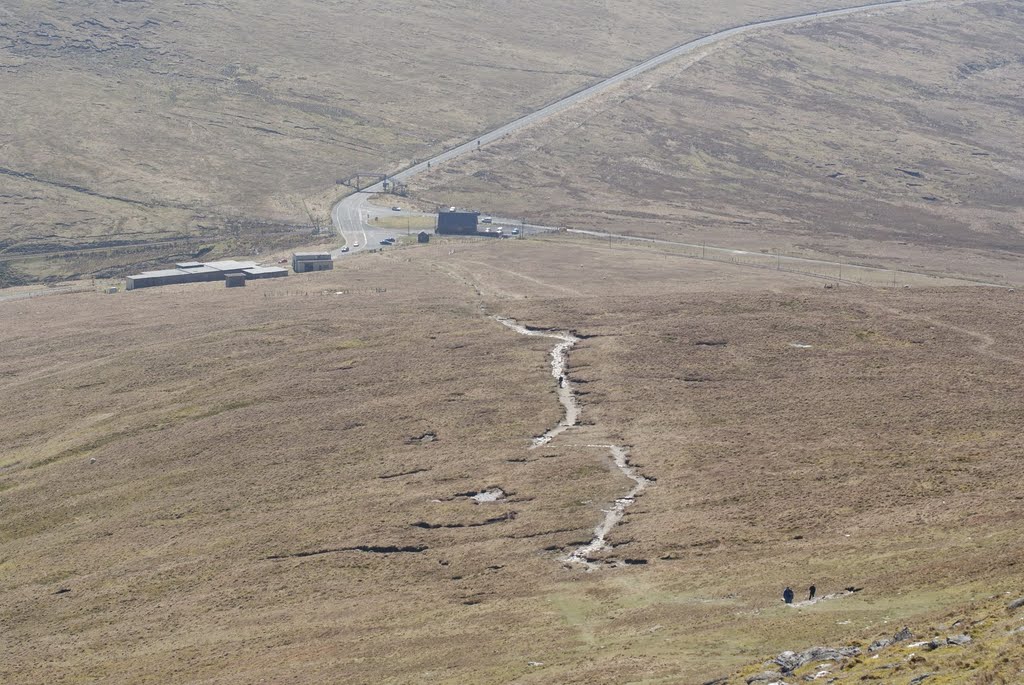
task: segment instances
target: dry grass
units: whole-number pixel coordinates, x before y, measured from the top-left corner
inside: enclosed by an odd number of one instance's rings
[[[207,283],[107,296],[86,294],[3,303],[0,430],[0,582],[6,645],[0,679],[17,684],[58,680],[252,682],[700,682],[776,650],[874,635],[888,622],[940,611],[1019,582],[1021,411],[1016,380],[1024,353],[1013,317],[1020,295],[987,290],[825,291],[817,281],[690,261],[684,270],[659,255],[535,241],[454,242],[346,260],[337,271],[229,290]],[[629,445],[636,463],[657,481],[613,533],[607,557],[647,559],[648,565],[584,574],[561,568],[559,554],[588,537],[604,506],[628,486],[600,451],[585,446],[611,440]],[[573,328],[587,337],[571,357],[571,374],[582,394],[584,425],[534,453],[528,442],[560,416],[543,340],[519,337],[484,316],[479,305],[535,325]],[[856,583],[863,593],[797,613],[778,606],[780,586],[815,583],[824,591]],[[508,501],[478,506],[456,495],[494,485],[513,493]],[[351,547],[425,548],[384,554]],[[429,432],[439,439],[425,444],[410,440]]]
[[[245,2],[30,2],[18,0],[0,7],[0,150],[0,204],[4,218],[0,250],[37,253],[86,249],[176,239],[174,247],[98,255],[87,252],[72,260],[16,259],[17,271],[39,278],[123,269],[208,246],[231,255],[271,249],[280,242],[301,243],[310,230],[310,214],[326,223],[328,205],[342,193],[334,183],[358,170],[389,171],[489,129],[688,38],[726,26],[808,8],[842,6],[841,0],[732,0],[720,3],[558,1],[365,4],[308,0]]]
[[[496,214],[528,217],[535,222],[807,255],[835,254],[849,261],[1020,282],[1019,257],[1024,244],[1021,184],[1024,132],[1018,95],[1024,70],[1019,40],[1024,24],[1024,12],[1015,3],[977,2],[872,14],[766,32],[715,50],[702,62],[677,61],[610,95],[487,149],[479,156],[439,168],[413,185],[415,194],[427,201],[479,207]]]

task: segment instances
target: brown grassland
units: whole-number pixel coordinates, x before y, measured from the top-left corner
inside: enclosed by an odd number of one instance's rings
[[[743,683],[779,651],[867,643],[907,625],[920,637],[968,631],[975,642],[923,654],[907,644],[833,666],[835,682],[955,683],[1014,684],[1024,678],[1024,609],[1006,612],[1024,580],[1023,294],[1011,288],[966,286],[959,278],[1021,284],[1022,9],[1020,3],[983,0],[880,13],[748,36],[692,64],[678,63],[416,180],[404,205],[460,204],[546,223],[741,248],[727,263],[694,259],[694,248],[556,233],[516,240],[443,239],[339,259],[334,271],[226,288],[216,282],[118,293],[73,292],[30,300],[20,288],[0,298],[0,683],[528,683]],[[472,136],[683,40],[747,20],[845,4],[829,0],[422,2],[153,2],[14,0],[0,9],[0,283],[117,270],[189,254],[263,254],[308,241],[338,192],[333,181],[356,170],[389,170]],[[531,441],[562,419],[549,339],[518,335],[493,317],[577,335],[566,375],[582,411],[580,423],[536,450]],[[609,534],[592,572],[564,562],[633,484],[610,460],[607,444],[625,446],[637,471],[653,481]],[[776,251],[844,260],[843,282],[824,264],[816,277],[784,271]],[[825,594],[861,589],[811,605],[784,607],[782,587]],[[849,260],[907,270],[898,274],[851,269]],[[420,226],[397,214],[382,222],[399,233]],[[505,498],[477,504],[471,494],[500,487]]]
[[[248,254],[302,243],[314,228],[326,224],[328,205],[346,191],[335,183],[359,170],[389,172],[459,143],[690,38],[747,21],[845,4],[840,0],[729,0],[725,2],[552,0],[363,3],[354,1],[278,0],[206,2],[11,0],[0,6],[0,242],[0,285],[35,278],[116,272],[207,250],[217,254]]]
[[[823,289],[819,280],[563,239],[437,243],[343,261],[336,271],[229,290],[214,284],[0,303],[5,324],[0,331],[0,445],[0,622],[5,628],[0,680],[13,683],[490,682],[701,682],[783,649],[877,637],[896,623],[929,619],[1019,585],[1024,477],[1020,464],[1021,295],[987,288]],[[604,508],[630,486],[596,444],[626,444],[640,472],[656,480],[613,532],[601,558],[647,562],[588,573],[564,567],[560,557],[589,538]],[[583,339],[570,357],[570,374],[583,408],[582,425],[533,452],[529,441],[561,416],[547,362],[551,341],[517,336],[487,315],[506,314],[531,325],[575,330]],[[781,607],[780,587],[815,584],[825,593],[855,584],[863,592],[798,611]],[[493,486],[505,489],[508,500],[479,505],[460,495]]]
[[[648,74],[588,107],[578,108],[548,125],[529,129],[417,180],[411,190],[425,202],[481,207],[500,216],[525,217],[540,223],[807,255],[833,255],[860,263],[974,276],[997,282],[1021,282],[1020,260],[1024,245],[1024,101],[1020,96],[1024,70],[1024,7],[1019,3],[995,1],[928,5],[818,22],[759,33],[715,48],[703,61],[679,60]]]

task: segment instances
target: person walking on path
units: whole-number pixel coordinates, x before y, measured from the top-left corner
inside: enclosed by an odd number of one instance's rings
[[[786,604],[792,604],[794,597],[794,593],[791,588],[787,586],[783,593],[783,599]]]
[[[811,585],[809,589],[809,594],[808,601],[812,601],[815,599],[816,593],[816,587],[815,585]]]

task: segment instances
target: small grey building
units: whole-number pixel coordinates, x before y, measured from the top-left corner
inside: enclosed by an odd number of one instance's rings
[[[292,254],[292,270],[296,273],[303,273],[317,271],[333,270],[333,260],[330,252],[298,252]]]
[[[246,283],[246,277],[244,273],[232,273],[225,276],[226,287],[230,288],[241,287],[245,287]]]
[[[423,244],[427,244],[430,240],[430,236],[426,231],[420,231],[417,236],[418,243]]]

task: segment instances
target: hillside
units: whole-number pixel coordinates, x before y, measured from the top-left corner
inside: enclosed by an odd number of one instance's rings
[[[1020,294],[978,288],[823,289],[820,280],[675,257],[671,254],[557,239],[445,243],[353,258],[333,272],[251,284],[239,291],[208,283],[102,296],[90,293],[0,303],[6,325],[0,329],[0,445],[0,615],[6,647],[0,679],[11,684],[96,679],[111,683],[198,681],[534,683],[702,682],[784,650],[857,641],[1020,585],[1021,490],[1019,372],[1024,353],[1017,324]],[[552,341],[518,335],[489,317],[500,314],[537,327],[575,331],[580,340],[569,356],[568,379],[582,409],[580,424],[538,449],[530,442],[562,417],[549,362]],[[565,562],[566,555],[589,541],[604,511],[632,487],[608,456],[610,444],[624,446],[636,471],[653,481],[591,558],[592,571]],[[780,605],[781,587],[814,584],[824,596],[854,585],[863,590],[797,613]],[[501,488],[498,501],[476,503],[471,494]]]
[[[823,680],[830,683],[879,682],[942,685],[971,682],[1007,685],[1018,682],[1024,677],[1024,619],[1021,609],[1024,599],[1007,592],[955,612],[936,617],[934,622],[892,631],[867,644],[860,642],[837,648],[829,647],[785,652],[759,666],[753,666],[734,676],[713,680],[714,685],[744,684],[809,680]]]
[[[235,256],[303,242],[315,228],[326,226],[328,204],[346,191],[335,183],[359,170],[385,172],[464,140],[682,41],[722,27],[809,8],[841,6],[840,0],[732,0],[726,3],[586,1],[467,2],[327,3],[316,0],[199,2],[14,1],[0,8],[0,214],[0,257],[14,271],[34,278],[101,273],[208,249]]]
[[[937,3],[773,30],[717,47],[700,62],[680,60],[650,74],[612,96],[487,148],[482,154],[441,167],[414,182],[413,192],[428,202],[480,207],[499,216],[527,217],[534,222],[809,256],[828,255],[850,261],[915,270],[967,274],[995,282],[1021,282],[1019,265],[1024,246],[1024,141],[1020,93],[1024,72],[1024,10],[1019,3],[993,2]]]

